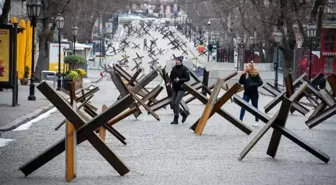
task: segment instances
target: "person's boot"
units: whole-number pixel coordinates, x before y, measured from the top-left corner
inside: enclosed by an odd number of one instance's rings
[[[189,115],[186,111],[181,111],[182,119],[182,123],[184,123]]]
[[[174,115],[174,119],[172,123],[171,121],[171,124],[178,124],[178,120],[179,116],[178,115]]]

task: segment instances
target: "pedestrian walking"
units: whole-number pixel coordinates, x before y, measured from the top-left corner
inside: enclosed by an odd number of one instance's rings
[[[258,109],[258,101],[259,97],[258,88],[259,87],[263,84],[263,82],[260,77],[259,72],[253,61],[251,61],[245,65],[245,69],[239,80],[239,83],[243,85],[245,90],[244,89],[243,99],[248,102],[251,100],[252,106],[253,106]],[[244,107],[243,109],[242,107],[240,114],[240,120],[242,121],[244,117],[245,111]],[[259,125],[257,116],[252,124],[254,127],[258,127]]]
[[[203,52],[204,52],[205,48],[203,44],[203,42],[199,42],[201,43],[197,46],[197,50],[199,54]]]
[[[209,54],[212,54],[213,47],[212,43],[209,42],[208,46],[208,50]]]
[[[189,81],[190,79],[190,73],[189,69],[185,66],[183,64],[183,56],[180,56],[176,58],[176,64],[173,68],[170,74],[170,83],[166,85],[172,85],[173,92],[172,95],[172,105],[174,114],[174,118],[173,122],[170,123],[173,124],[178,124],[179,116],[180,112],[182,116],[182,123],[184,123],[189,114],[189,113],[181,109],[180,108],[180,103],[182,99],[185,94],[185,89],[182,87],[184,83]]]
[[[147,49],[147,39],[145,37],[144,42],[143,50],[146,51]]]

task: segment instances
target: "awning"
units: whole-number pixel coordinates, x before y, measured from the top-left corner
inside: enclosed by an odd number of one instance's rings
[[[322,52],[322,55],[325,56],[336,56],[336,52]]]
[[[92,47],[92,46],[84,44],[79,43],[75,43],[75,47],[77,51],[78,50],[91,49]]]

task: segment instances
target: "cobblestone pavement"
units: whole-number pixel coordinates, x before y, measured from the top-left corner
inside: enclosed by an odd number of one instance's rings
[[[35,118],[51,109],[53,106],[39,91],[36,87],[35,90],[36,101],[29,101],[27,100],[29,93],[29,86],[23,86],[19,85],[19,96],[18,105],[14,107],[11,106],[12,98],[12,90],[6,90],[0,93],[1,94],[0,99],[0,131],[6,131],[14,129],[24,123],[30,120]],[[92,75],[85,79],[84,80],[84,86],[89,84],[93,80],[99,76],[99,72],[91,71]],[[46,82],[53,88],[53,83],[49,81]],[[38,82],[34,85],[38,86]],[[56,89],[57,84],[55,84]]]
[[[19,105],[15,107],[12,107],[12,91],[10,90],[5,90],[1,92],[0,93],[0,128],[5,126],[12,122],[21,117],[29,114],[35,111],[35,110],[48,105],[49,101],[36,89],[36,101],[28,101],[27,99],[29,95],[29,86],[25,86],[19,85],[19,96],[18,101]]]
[[[162,121],[156,121],[152,116],[145,114],[141,115],[136,121],[132,115],[114,126],[128,139],[126,147],[110,135],[107,136],[107,144],[129,168],[130,172],[123,177],[119,176],[114,170],[93,148],[89,143],[85,142],[78,146],[77,177],[71,184],[142,184],[146,185],[157,184],[171,185],[194,184],[252,184],[256,185],[277,184],[309,185],[324,184],[334,185],[336,180],[336,167],[335,163],[336,153],[336,129],[334,121],[330,120],[311,130],[306,127],[304,121],[308,118],[296,114],[290,115],[287,126],[292,131],[332,157],[329,164],[325,164],[287,139],[282,138],[277,157],[273,159],[267,156],[266,152],[271,133],[269,131],[243,161],[237,161],[238,155],[259,129],[254,128],[250,137],[244,134],[222,118],[216,115],[209,120],[202,136],[197,136],[188,128],[201,114],[204,107],[197,101],[190,103],[191,114],[186,123],[177,125],[169,125],[172,118],[172,113],[170,109],[157,111]],[[25,184],[29,185],[48,184],[65,184],[64,175],[65,158],[63,153],[26,178],[18,169],[23,164],[34,157],[47,148],[55,143],[64,136],[64,126],[58,131],[53,130],[64,117],[57,111],[50,116],[37,122],[29,130],[8,132],[3,134],[3,138],[15,140],[0,149],[0,184]],[[91,102],[99,108],[102,104],[111,105],[116,99],[118,94],[111,81],[102,80],[98,85],[101,89]],[[238,116],[240,108],[233,103],[229,102],[222,107],[232,114]],[[261,95],[259,104],[261,108],[272,99]],[[245,119],[245,123],[250,126],[253,117],[247,113]],[[268,115],[274,115],[275,110]]]

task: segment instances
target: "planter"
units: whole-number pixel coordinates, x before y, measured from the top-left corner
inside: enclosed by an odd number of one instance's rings
[[[83,80],[81,79],[77,80],[63,80],[62,84],[62,88],[66,90],[66,91],[70,91],[71,83],[74,82],[75,84],[75,90],[77,90],[83,87]]]
[[[27,78],[22,78],[24,79],[20,79],[21,86],[22,85],[27,85],[29,81],[29,79]]]
[[[79,80],[75,80],[75,90],[79,89],[83,87],[83,79],[82,78]]]

